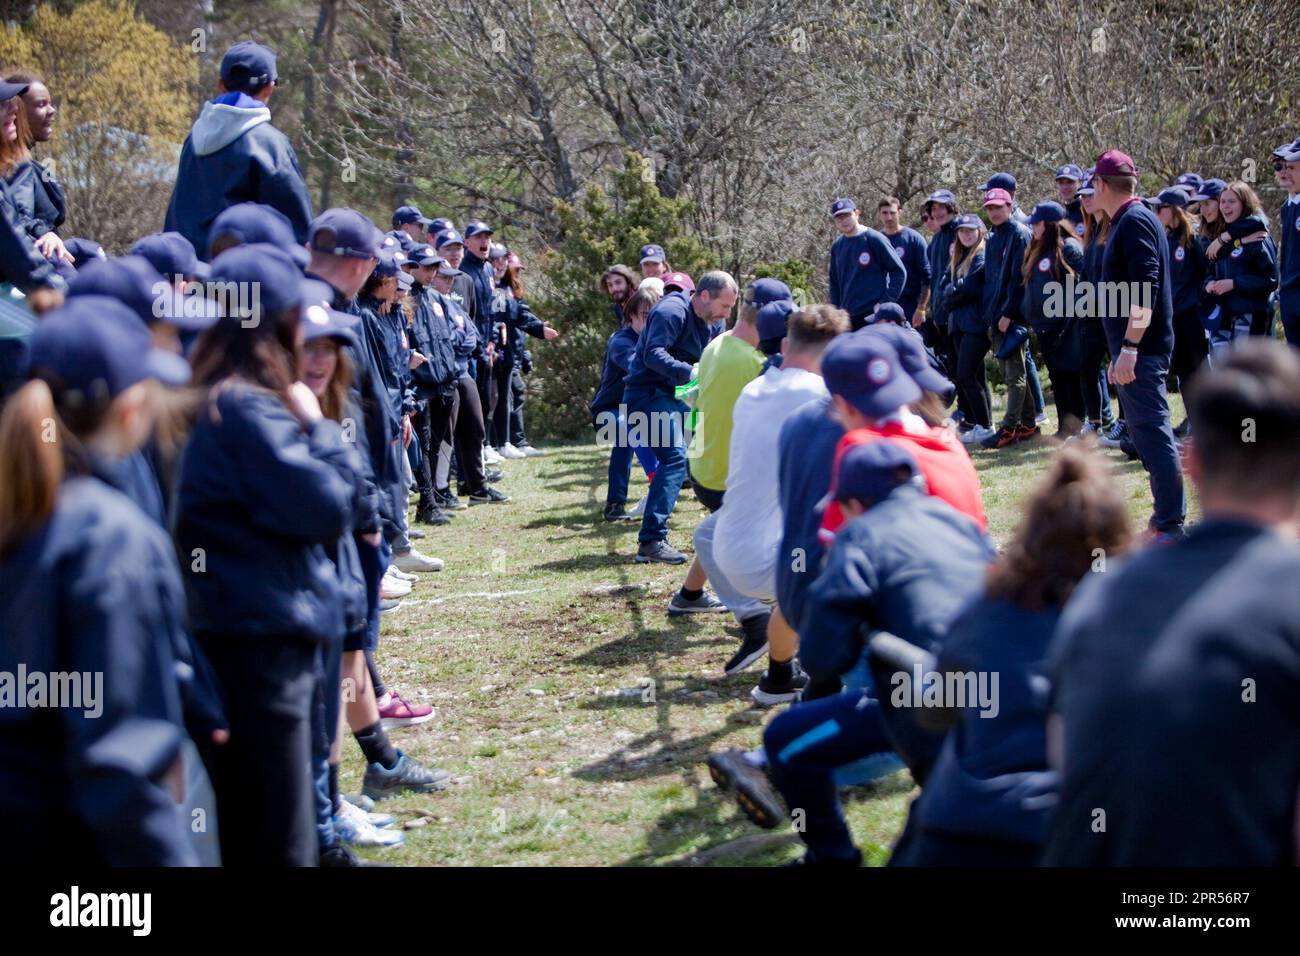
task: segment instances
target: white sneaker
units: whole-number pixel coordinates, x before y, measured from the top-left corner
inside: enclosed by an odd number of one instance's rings
[[[1036,414],[1035,420],[1036,424],[1045,425],[1049,423],[1049,416],[1045,410]]]
[[[528,457],[525,453],[516,448],[511,443],[507,443],[499,449],[499,453],[506,459],[517,460]]]
[[[644,497],[636,503],[632,508],[628,509],[626,513],[629,518],[639,518],[645,516],[646,500]]]
[[[397,568],[397,571],[408,573],[408,581],[411,572],[427,572],[440,571],[446,566],[442,559],[426,555],[413,547],[408,551],[399,555],[395,555],[392,566]]]
[[[530,445],[526,444],[521,448],[517,448],[517,450],[521,451],[525,457],[536,457],[543,456],[545,452]]]
[[[976,425],[962,437],[962,441],[967,444],[978,444],[991,437],[996,434],[996,430],[990,427]]]
[[[502,463],[505,459],[494,449],[489,445],[483,445],[483,460],[485,464],[493,465]]]
[[[414,584],[418,580],[417,576],[398,569],[395,565],[390,564],[386,573],[399,580]]]
[[[382,847],[401,846],[404,842],[404,835],[400,830],[382,829],[371,822],[367,813],[347,800],[343,800],[338,813],[334,817],[334,823],[337,834],[344,842],[355,846]]]
[[[381,581],[380,598],[395,599],[405,597],[411,593],[412,585],[408,582],[397,579],[386,573]]]

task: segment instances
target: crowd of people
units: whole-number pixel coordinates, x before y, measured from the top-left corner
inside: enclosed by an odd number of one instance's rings
[[[1020,211],[1014,176],[1000,171],[978,187],[980,216],[941,188],[923,202],[922,233],[905,225],[899,200],[881,198],[872,229],[849,197],[832,201],[827,304],[801,304],[779,279],[675,271],[657,242],[598,277],[614,318],[590,412],[597,441],[610,449],[603,520],[639,524],[635,562],[687,566],[666,614],[731,614],[742,636],[723,674],[765,662],[751,699],[776,711],[752,749],[715,751],[707,768],[758,826],[796,825],[808,865],[860,865],[838,791],[906,769],[920,787],[890,861],[897,865],[1278,864],[1298,859],[1300,613],[1286,585],[1300,570],[1300,252],[1300,139],[1273,154],[1287,196],[1277,234],[1250,185],[1187,174],[1144,201],[1134,160],[1116,149],[1055,170],[1059,195]],[[60,238],[67,202],[57,180],[31,153],[50,137],[57,110],[39,75],[12,68],[0,86],[0,272],[14,291],[0,301],[0,674],[102,675],[107,694],[94,707],[0,705],[0,806],[22,851],[113,865],[358,865],[350,846],[396,847],[404,838],[376,800],[446,788],[451,774],[404,754],[387,732],[432,718],[382,679],[381,617],[447,561],[415,547],[467,506],[508,504],[506,461],[540,454],[524,433],[528,340],[560,336],[527,306],[521,261],[483,220],[429,219],[413,204],[396,208],[387,233],[355,209],[314,210],[290,142],[269,120],[277,76],[273,51],[241,41],[222,58],[219,89],[186,138],[164,227],[113,258],[90,238]],[[971,451],[1042,440],[1051,396],[1059,440],[1010,540],[995,548]],[[1141,535],[1097,445],[1124,449],[1149,475],[1153,514]],[[670,523],[683,487],[709,512],[692,531],[693,558],[668,543]],[[361,796],[343,796],[337,776],[347,729],[365,759]],[[991,352],[1006,391],[997,426],[986,367]],[[1185,472],[1198,491],[1202,520],[1186,529]],[[649,482],[643,499],[628,503],[634,458]],[[1188,417],[1175,427],[1166,394],[1181,392]]]

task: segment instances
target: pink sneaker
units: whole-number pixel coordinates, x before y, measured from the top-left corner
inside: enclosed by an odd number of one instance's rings
[[[396,691],[390,691],[391,700],[387,705],[379,708],[379,713],[381,717],[381,724],[384,729],[421,724],[431,719],[433,715],[433,708],[427,705],[409,704]]]

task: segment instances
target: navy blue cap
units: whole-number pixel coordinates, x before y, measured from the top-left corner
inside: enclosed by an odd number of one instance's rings
[[[22,95],[28,90],[30,84],[5,82],[0,82],[0,102]]]
[[[1204,181],[1203,177],[1196,173],[1192,172],[1185,172],[1177,177],[1174,182],[1174,185],[1191,187],[1193,193],[1199,190]]]
[[[494,230],[486,222],[479,220],[470,220],[467,224],[464,233],[465,238],[469,238],[483,233],[492,234]]]
[[[275,53],[265,46],[249,41],[242,41],[233,45],[223,57],[220,68],[220,78],[227,91],[257,93],[267,85],[278,81]]]
[[[380,250],[374,272],[381,276],[391,276],[400,274],[402,265],[409,260],[402,243],[391,235],[384,235],[380,244]]]
[[[226,317],[239,319],[246,325],[257,325],[265,313],[277,313],[300,308],[302,303],[304,275],[294,261],[283,249],[267,244],[255,243],[227,250],[213,261],[210,280],[212,284],[227,282],[230,292],[225,303]]]
[[[240,245],[259,243],[269,244],[285,249],[301,268],[305,268],[309,259],[309,254],[296,239],[293,227],[288,218],[278,210],[268,205],[249,202],[229,206],[217,215],[209,229],[208,238],[209,250],[221,238],[233,239]]]
[[[414,285],[414,278],[410,273],[404,270],[400,270],[397,274],[399,291],[406,292]]]
[[[162,320],[168,310],[173,287],[145,257],[135,255],[90,262],[77,273],[69,285],[67,294],[69,298],[85,295],[110,297],[126,305],[140,321],[147,325]]]
[[[458,270],[450,265],[446,260],[439,260],[436,272],[437,275],[450,278],[460,274]]]
[[[506,258],[509,254],[509,250],[504,244],[492,242],[489,247],[489,259]]]
[[[1216,178],[1212,178],[1204,181],[1199,189],[1194,195],[1190,197],[1190,201],[1197,202],[1217,199],[1222,192],[1227,188],[1227,184],[1224,180]]]
[[[792,300],[787,298],[769,301],[763,304],[758,308],[756,320],[757,335],[760,341],[766,341],[786,337],[789,316],[797,309]]]
[[[823,355],[821,371],[830,394],[840,396],[869,418],[880,418],[922,398],[922,389],[902,368],[901,360],[892,344],[882,336],[854,333],[833,338]]]
[[[902,307],[896,302],[880,302],[875,307],[872,314],[866,320],[869,324],[884,323],[891,323],[901,325],[908,322],[906,315]]]
[[[1075,194],[1079,196],[1086,196],[1095,194],[1095,186],[1093,180],[1095,170],[1091,169],[1085,173],[1085,176],[1079,188]]]
[[[953,192],[947,189],[940,189],[931,193],[927,198],[924,204],[927,207],[934,203],[944,204],[951,207],[955,210],[958,206],[957,199]]]
[[[1066,209],[1060,203],[1053,201],[1046,201],[1036,204],[1031,213],[1029,220],[1030,225],[1042,222],[1058,222],[1067,217]]]
[[[43,379],[57,390],[91,404],[109,401],[136,383],[148,379],[155,379],[167,385],[182,385],[190,380],[190,367],[180,356],[155,347],[149,331],[139,322],[131,309],[116,299],[105,296],[85,295],[68,298],[62,306],[46,314],[37,325],[30,340],[27,366],[30,377]]]
[[[192,243],[178,232],[159,232],[140,238],[131,248],[130,254],[144,257],[166,278],[181,276],[188,279],[205,279],[209,272],[209,265],[199,261]]]
[[[785,283],[777,279],[769,277],[755,279],[749,286],[751,300],[754,305],[760,307],[770,302],[781,300],[789,300],[793,298],[791,291]]]
[[[832,218],[842,214],[856,210],[857,206],[853,199],[846,197],[842,197],[834,200],[830,207],[830,214]]]
[[[371,258],[379,255],[383,235],[368,217],[357,211],[349,208],[332,208],[319,215],[309,226],[309,247],[315,251],[340,257],[359,258]]]
[[[986,183],[979,187],[979,192],[983,193],[993,189],[1004,189],[1010,193],[1014,194],[1016,190],[1017,182],[1015,178],[1012,174],[1004,172],[998,172],[989,177]]]
[[[1172,206],[1180,208],[1184,208],[1188,205],[1189,199],[1186,191],[1176,186],[1172,186],[1161,190],[1157,196],[1146,200],[1152,207],[1167,206]]]
[[[639,262],[643,263],[648,261],[662,263],[666,262],[666,255],[663,247],[657,244],[648,244],[642,246],[640,250]]]
[[[89,262],[104,259],[106,255],[101,244],[91,239],[80,237],[72,237],[65,241],[64,245],[67,252],[73,256],[75,269],[80,269]]]
[[[867,504],[873,504],[883,499],[897,487],[917,480],[920,473],[918,464],[911,452],[900,443],[885,439],[850,445],[841,458],[831,491],[832,498],[837,501],[857,500]]]
[[[417,266],[431,266],[440,264],[445,261],[440,257],[432,246],[426,244],[415,246],[408,254],[408,260],[413,264]]]
[[[334,288],[321,280],[306,278],[301,282],[299,295],[301,299],[299,318],[304,342],[320,338],[329,337],[354,346],[359,344],[353,329],[360,322],[360,316],[342,312],[333,308]]]
[[[865,327],[863,331],[870,330],[870,334],[881,336],[891,343],[898,354],[903,370],[923,389],[949,399],[955,394],[955,387],[949,379],[934,368],[920,332],[910,326],[883,322],[877,322]]]
[[[984,224],[980,217],[971,213],[967,213],[959,216],[954,220],[954,224],[957,229],[968,228],[982,229]]]
[[[1285,162],[1292,162],[1300,160],[1300,137],[1291,142],[1283,144],[1273,151],[1272,156]]]
[[[445,230],[455,230],[455,225],[453,221],[448,218],[442,217],[429,220],[427,231],[436,234]]]
[[[405,224],[414,223],[420,223],[426,226],[431,222],[423,216],[418,207],[411,205],[404,205],[396,209],[392,216],[392,224],[395,228]]]
[[[1066,179],[1079,182],[1083,181],[1084,175],[1082,169],[1076,164],[1068,163],[1057,168],[1053,178],[1057,180]]]
[[[451,244],[458,244],[463,245],[463,237],[455,229],[446,229],[435,234],[434,246],[438,249]]]

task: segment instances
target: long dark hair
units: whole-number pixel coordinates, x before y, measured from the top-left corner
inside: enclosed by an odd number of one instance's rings
[[[1033,239],[1027,246],[1022,265],[1022,279],[1027,281],[1036,261],[1050,250],[1054,257],[1054,279],[1063,280],[1064,274],[1077,275],[1065,259],[1063,251],[1067,238],[1073,238],[1072,230],[1068,231],[1062,227],[1062,222],[1069,223],[1067,219],[1056,222],[1045,222],[1043,236],[1039,239]]]
[[[200,337],[191,356],[192,380],[197,387],[212,390],[232,379],[240,379],[274,392],[287,402],[287,391],[296,379],[296,339],[300,311],[295,307],[276,313],[264,313],[256,325],[245,327],[237,317],[223,317]]]
[[[1037,611],[1063,606],[1085,575],[1127,548],[1130,538],[1130,519],[1124,498],[1111,476],[1107,466],[1092,450],[1073,444],[1063,446],[1031,493],[1023,519],[1010,543],[986,574],[986,596],[1006,600],[1028,610]]]

